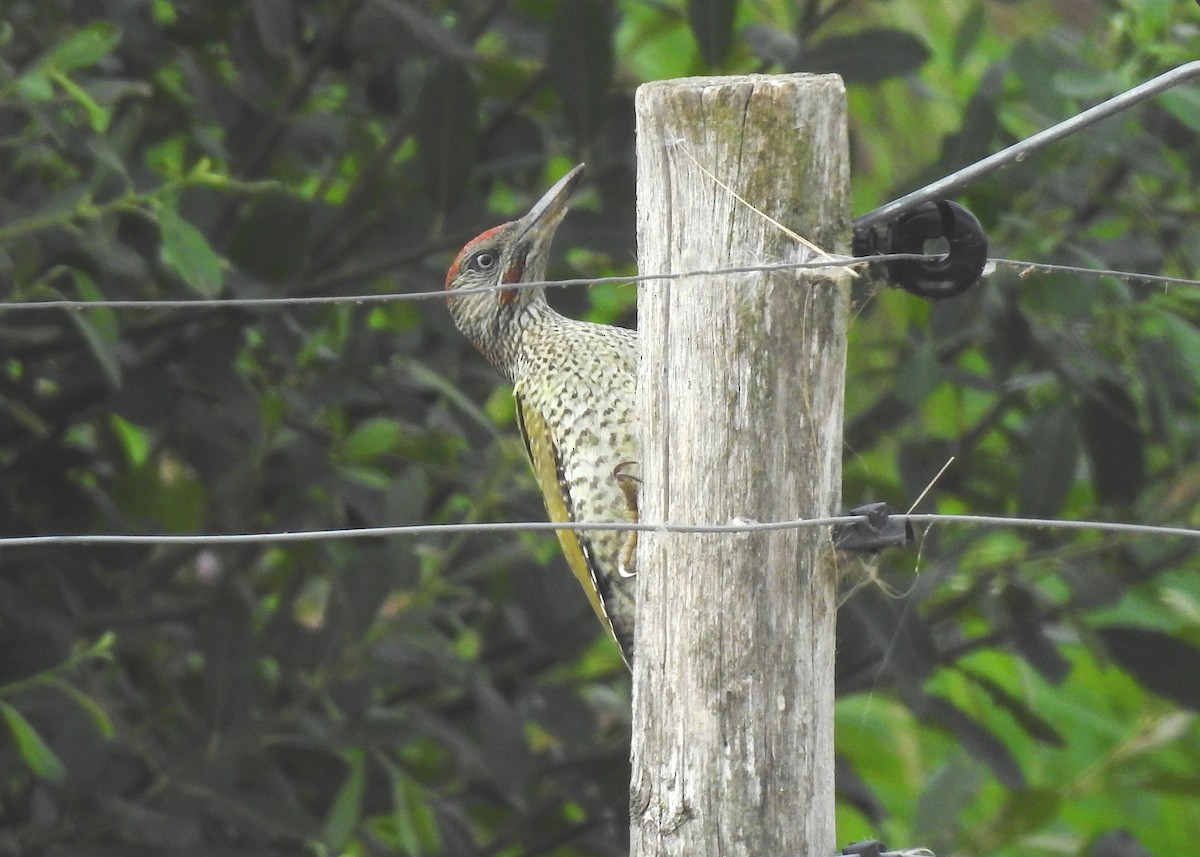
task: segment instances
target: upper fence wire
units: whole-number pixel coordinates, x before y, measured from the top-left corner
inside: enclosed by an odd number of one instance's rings
[[[241,297],[205,299],[104,299],[90,300],[58,299],[0,302],[0,313],[53,309],[85,310],[92,309],[136,310],[294,307],[336,304],[365,304],[443,299],[448,295],[444,289],[418,292],[329,295]],[[494,292],[500,290],[630,284],[652,281],[674,281],[696,277],[727,276],[749,273],[849,268],[896,260],[937,261],[941,256],[918,254],[891,254],[855,257],[838,257],[812,262],[782,262],[670,273],[622,275],[527,282],[456,290],[455,295]],[[1097,278],[1114,278],[1133,284],[1193,287],[1200,287],[1200,279],[1106,269],[1097,269],[1029,260],[990,258],[987,263],[994,268],[1015,268],[1024,280],[1033,274],[1067,274]]]

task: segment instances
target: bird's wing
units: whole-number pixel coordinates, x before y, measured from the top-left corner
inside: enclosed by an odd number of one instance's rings
[[[519,393],[515,395],[518,426],[550,519],[554,522],[574,522],[574,505],[565,476],[561,457],[549,427],[539,411],[526,403]],[[594,611],[611,635],[614,630],[601,597],[599,584],[589,544],[578,530],[555,530],[571,571],[583,587]]]

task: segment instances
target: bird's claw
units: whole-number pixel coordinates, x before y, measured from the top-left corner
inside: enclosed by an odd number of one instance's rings
[[[642,481],[635,475],[626,472],[628,468],[636,466],[635,461],[622,461],[614,467],[612,473],[621,489],[626,501],[625,517],[632,523],[639,523],[638,491]],[[622,578],[631,578],[636,576],[636,563],[637,531],[630,531],[626,536],[618,558],[618,572]]]

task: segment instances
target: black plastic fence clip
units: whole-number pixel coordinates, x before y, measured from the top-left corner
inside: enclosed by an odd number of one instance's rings
[[[879,857],[886,852],[886,846],[881,842],[877,840],[864,840],[849,844],[841,850],[841,855],[846,855],[846,857]]]
[[[888,280],[909,292],[930,299],[942,299],[959,295],[977,283],[987,263],[988,245],[986,234],[977,218],[962,205],[946,199],[921,204],[884,224],[856,227],[853,239],[854,256],[905,254],[924,254],[927,241],[943,240],[948,252],[934,259],[895,259],[880,263]]]
[[[906,519],[892,519],[893,509],[885,502],[875,502],[858,506],[850,510],[848,514],[865,516],[865,520],[835,525],[831,531],[835,547],[843,551],[878,551],[888,547],[903,546],[915,540],[911,523]]]

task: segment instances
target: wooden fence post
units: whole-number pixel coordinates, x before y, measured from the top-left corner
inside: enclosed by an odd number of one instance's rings
[[[807,529],[730,535],[643,533],[638,549],[639,603],[634,679],[631,808],[632,856],[821,857],[834,853],[833,671],[836,595],[828,529]],[[729,523],[741,517],[765,521],[835,514],[840,501],[842,417],[848,290],[844,274],[778,271],[649,282],[639,292],[639,411],[642,415],[641,518],[644,522]],[[638,236],[640,273],[676,272],[807,259],[810,253],[732,194],[829,251],[844,250],[848,233],[848,173],[844,89],[837,76],[755,76],[684,79],[646,84],[637,92]]]

